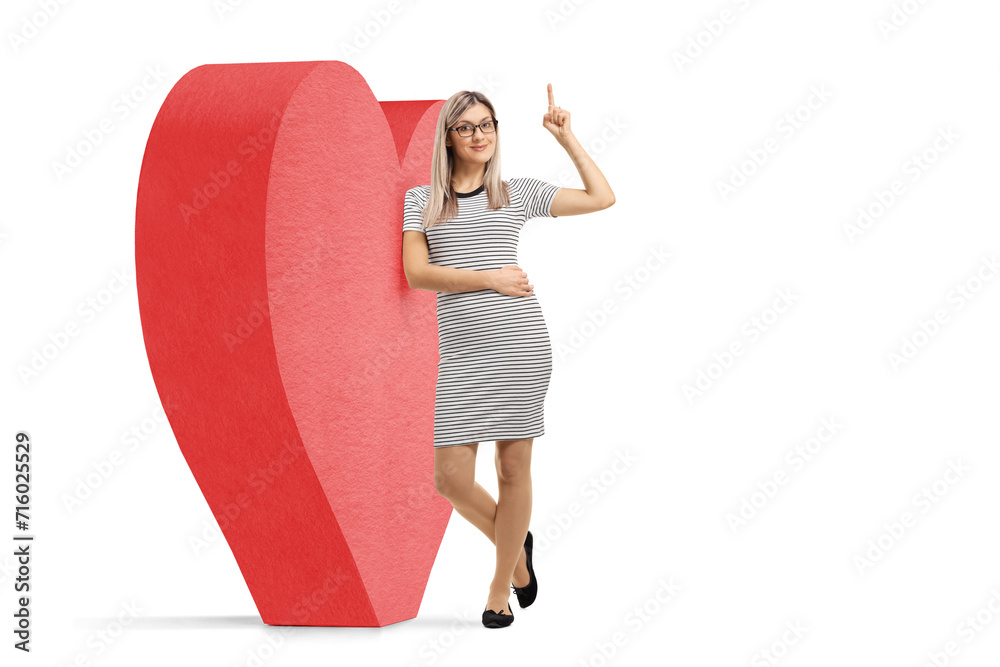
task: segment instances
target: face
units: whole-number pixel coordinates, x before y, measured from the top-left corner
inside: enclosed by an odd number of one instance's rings
[[[492,157],[495,149],[496,132],[483,134],[481,127],[476,129],[471,137],[461,137],[457,131],[448,131],[446,145],[452,146],[454,159],[483,164]],[[493,116],[485,105],[480,103],[469,108],[462,114],[457,122],[451,124],[450,127],[456,128],[466,125],[476,125],[491,120]]]

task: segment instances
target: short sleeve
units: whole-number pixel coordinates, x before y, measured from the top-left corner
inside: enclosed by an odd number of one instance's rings
[[[411,189],[406,192],[404,200],[403,225],[403,231],[411,230],[427,234],[423,227],[422,216],[423,207],[420,203],[413,189]]]
[[[524,208],[526,219],[541,217],[558,217],[551,214],[550,209],[551,203],[556,193],[561,187],[532,177],[524,177],[511,180],[515,182],[520,192],[522,204]]]

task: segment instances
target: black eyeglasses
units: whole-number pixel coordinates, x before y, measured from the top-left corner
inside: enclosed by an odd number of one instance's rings
[[[485,134],[495,132],[499,121],[494,119],[477,125],[466,124],[455,128],[449,128],[449,131],[457,131],[460,137],[467,138],[473,136],[476,128],[480,128],[481,132]]]

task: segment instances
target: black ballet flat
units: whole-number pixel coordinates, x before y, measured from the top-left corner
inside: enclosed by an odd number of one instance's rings
[[[537,594],[537,580],[533,568],[532,555],[533,539],[530,529],[527,534],[524,546],[526,554],[526,563],[530,578],[528,583],[525,587],[519,588],[511,585],[521,608],[525,608],[531,605],[535,601]]]
[[[489,609],[485,609],[482,616],[482,622],[485,627],[490,628],[500,628],[509,626],[513,621],[513,614],[506,614],[502,608],[499,613]]]

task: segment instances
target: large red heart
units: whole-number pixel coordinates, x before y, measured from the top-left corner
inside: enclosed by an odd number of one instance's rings
[[[378,102],[357,70],[340,61],[203,65],[185,74],[170,91],[152,126],[141,167],[136,208],[136,279],[142,328],[151,371],[176,440],[230,546],[264,622],[271,625],[380,626],[415,617],[452,508],[433,488],[433,410],[438,353],[434,293],[409,289],[401,266],[402,210],[404,190],[428,182],[434,134],[442,100]]]

